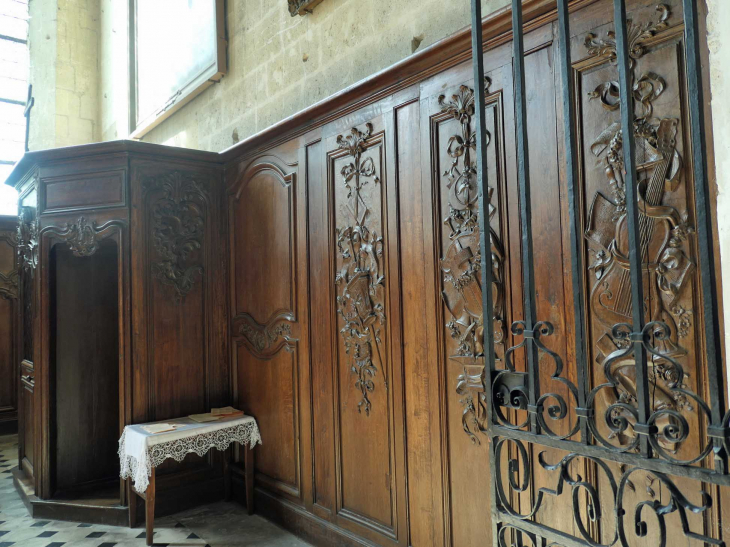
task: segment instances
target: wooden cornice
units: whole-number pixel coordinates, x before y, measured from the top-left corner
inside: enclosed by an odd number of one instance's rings
[[[102,154],[127,153],[154,155],[156,157],[213,163],[220,163],[221,159],[220,154],[217,153],[157,144],[125,139],[65,147],[55,148],[26,152],[20,160],[16,163],[5,184],[18,188],[27,173],[39,164],[56,160],[64,160],[90,157]]]
[[[263,149],[272,147],[339,118],[463,62],[471,59],[471,27],[467,26],[457,32],[406,58],[381,71],[374,74],[249,137],[220,153],[178,148],[131,140],[120,140],[61,148],[27,152],[15,166],[5,184],[17,187],[37,164],[60,159],[77,158],[117,152],[124,153],[152,154],[165,157],[215,163],[228,163],[252,156]],[[483,18],[482,28],[485,52],[512,40],[511,8],[507,6]],[[557,19],[556,0],[523,0],[524,20],[524,31],[527,32]],[[599,0],[572,0],[570,6],[571,12],[580,9]]]

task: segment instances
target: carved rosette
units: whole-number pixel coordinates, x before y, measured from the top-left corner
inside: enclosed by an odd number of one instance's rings
[[[666,5],[658,5],[659,21],[642,24],[627,23],[630,47],[632,88],[636,113],[634,124],[640,217],[641,255],[645,271],[645,306],[647,323],[667,325],[666,335],[654,336],[648,373],[654,416],[660,431],[674,431],[679,423],[672,413],[697,411],[688,396],[685,381],[688,375],[677,361],[687,354],[680,340],[691,334],[691,287],[695,264],[691,259],[688,239],[693,229],[688,223],[688,213],[663,204],[667,195],[678,191],[681,185],[682,159],[676,146],[679,120],[669,117],[655,117],[655,102],[668,86],[661,76],[649,71],[637,77],[636,62],[646,54],[646,42],[668,27],[670,12]],[[593,281],[589,301],[593,327],[594,360],[603,368],[608,381],[601,393],[610,432],[605,442],[621,447],[632,447],[638,443],[632,424],[637,420],[629,408],[636,409],[636,366],[631,354],[617,359],[631,345],[618,324],[631,322],[632,303],[629,278],[629,262],[625,245],[626,215],[626,196],[621,122],[608,125],[591,144],[590,151],[597,157],[608,182],[608,192],[596,191],[590,206],[585,235],[594,262],[588,266]],[[605,111],[620,110],[619,83],[607,80],[589,94],[589,100],[597,100]],[[616,45],[614,32],[609,32],[604,40],[590,34],[584,43],[590,54],[608,56],[611,63],[616,63]],[[673,454],[680,444],[662,434],[658,441]]]
[[[17,267],[3,273],[0,270],[0,298],[8,300],[14,300],[18,298],[19,278],[19,272]],[[17,235],[12,232],[0,232],[0,242],[3,242],[7,244],[17,252]]]
[[[200,261],[194,259],[196,252],[202,248],[204,238],[208,195],[208,181],[201,177],[177,171],[145,179],[142,186],[146,194],[152,191],[161,191],[161,196],[157,197],[151,206],[153,246],[157,254],[157,260],[152,263],[152,275],[158,281],[173,288],[175,301],[180,303],[194,286],[196,278],[203,275],[204,267]]]
[[[261,359],[271,358],[282,349],[290,353],[295,350],[297,339],[292,337],[291,324],[295,319],[291,313],[279,313],[265,324],[258,323],[250,314],[243,314],[234,321],[234,332],[243,339],[245,344],[254,356]]]
[[[369,416],[371,409],[369,394],[375,390],[374,378],[378,370],[378,364],[383,365],[381,331],[386,321],[383,303],[384,274],[380,271],[384,245],[383,238],[367,226],[369,208],[361,193],[362,188],[372,181],[374,185],[380,183],[374,160],[370,157],[363,160],[362,156],[367,148],[367,141],[372,133],[372,125],[368,123],[364,133],[353,127],[351,133],[344,138],[341,134],[337,139],[338,147],[354,159],[340,170],[347,192],[347,211],[353,224],[337,229],[337,248],[343,260],[342,269],[336,274],[335,283],[339,289],[337,300],[337,312],[345,322],[340,330],[346,352],[350,359],[352,373],[356,376],[355,387],[360,390],[362,397],[357,409]]]
[[[471,157],[476,148],[476,135],[471,126],[475,110],[473,89],[462,85],[449,101],[443,94],[438,100],[442,112],[458,122],[460,131],[449,138],[446,151],[452,162],[443,175],[448,194],[449,215],[443,220],[449,232],[449,244],[441,260],[444,286],[443,300],[450,316],[446,326],[458,347],[450,359],[463,367],[458,377],[456,390],[463,408],[462,419],[463,430],[476,445],[481,443],[476,433],[486,433],[487,410],[484,380],[484,325],[482,308],[481,265],[478,194],[476,175],[476,162]],[[492,276],[493,307],[492,328],[497,358],[503,353],[504,333],[504,255],[503,246],[496,232],[490,228],[490,237],[493,267]],[[492,222],[497,210],[491,203],[488,218]],[[493,195],[494,189],[489,187],[489,198]],[[484,88],[488,89],[490,82],[486,79]]]

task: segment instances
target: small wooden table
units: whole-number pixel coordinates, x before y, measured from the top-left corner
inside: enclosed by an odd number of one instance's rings
[[[159,422],[174,425],[175,430],[152,434],[144,428],[153,424],[139,424],[126,427],[119,442],[119,452],[121,468],[120,476],[124,479],[128,479],[128,493],[130,517],[130,527],[136,526],[136,515],[137,495],[145,500],[146,520],[146,540],[148,546],[153,544],[154,513],[156,490],[155,468],[167,459],[171,458],[181,462],[189,453],[195,453],[202,457],[213,447],[226,452],[232,443],[238,443],[244,447],[246,502],[249,514],[253,514],[253,477],[254,459],[253,448],[262,441],[255,419],[250,416],[238,416],[205,423],[195,422],[189,418],[181,418]],[[228,453],[224,458],[225,499],[231,499],[231,474]]]

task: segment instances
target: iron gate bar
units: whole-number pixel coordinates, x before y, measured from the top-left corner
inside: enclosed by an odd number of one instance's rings
[[[521,0],[512,0],[513,58],[514,87],[515,91],[515,112],[517,155],[517,167],[522,248],[523,298],[525,330],[525,338],[531,337],[536,321],[536,305],[534,271],[531,216],[531,202],[527,121],[527,108],[525,86],[523,27],[523,18]],[[537,414],[537,402],[540,392],[540,378],[536,345],[530,340],[525,344],[528,378],[528,410],[530,418],[531,430],[536,433],[540,432]]]
[[[589,390],[587,370],[588,364],[586,354],[585,323],[585,302],[583,296],[583,237],[580,221],[582,217],[579,200],[577,196],[578,172],[578,150],[576,134],[575,111],[572,103],[575,96],[570,48],[570,33],[568,0],[558,0],[558,37],[560,74],[561,78],[565,145],[565,154],[569,212],[569,225],[571,252],[571,265],[574,311],[575,363],[578,380],[578,419],[580,423],[581,441],[586,444],[590,442],[590,432],[585,416],[586,394]]]
[[[476,175],[479,199],[479,221],[481,255],[482,315],[484,337],[483,344],[485,356],[483,379],[485,390],[487,424],[493,424],[492,373],[495,368],[495,357],[493,329],[493,297],[491,288],[493,280],[490,220],[489,214],[488,167],[486,117],[485,78],[484,74],[481,0],[471,0],[472,48],[476,126]],[[496,482],[491,479],[497,473],[491,442],[488,451],[489,455],[490,485],[491,493],[490,497],[491,513],[496,519],[497,509]],[[498,544],[497,527],[494,523],[492,527],[493,537],[492,544],[496,547]],[[467,170],[472,166],[466,166]]]
[[[696,0],[683,0],[690,124],[692,138],[690,143],[693,163],[696,217],[696,229],[698,237],[701,288],[703,304],[703,322],[706,350],[707,373],[710,387],[712,424],[708,431],[713,440],[715,456],[714,464],[716,472],[727,473],[727,453],[724,446],[728,436],[725,394],[725,374],[723,368],[719,314],[715,269],[710,193],[706,166],[707,162],[702,86],[700,48]]]
[[[637,179],[635,152],[634,125],[633,84],[630,73],[629,40],[627,36],[626,13],[625,0],[614,0],[614,23],[620,90],[622,144],[624,155],[624,187],[626,195],[626,214],[628,229],[630,270],[632,305],[632,330],[635,336],[642,332],[644,327],[644,313],[643,262],[639,226]],[[640,435],[639,444],[641,454],[647,458],[651,458],[651,448],[646,427],[650,416],[647,359],[644,349],[639,343],[633,343],[636,372],[636,392],[639,422],[635,427],[636,433]]]

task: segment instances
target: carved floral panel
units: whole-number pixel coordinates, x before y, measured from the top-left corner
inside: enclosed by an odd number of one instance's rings
[[[143,189],[146,194],[154,193],[150,203],[150,220],[152,228],[151,237],[156,256],[152,264],[152,276],[159,282],[172,288],[174,301],[180,302],[194,287],[196,282],[203,277],[204,269],[201,251],[204,243],[210,181],[204,176],[176,171],[143,179]]]

